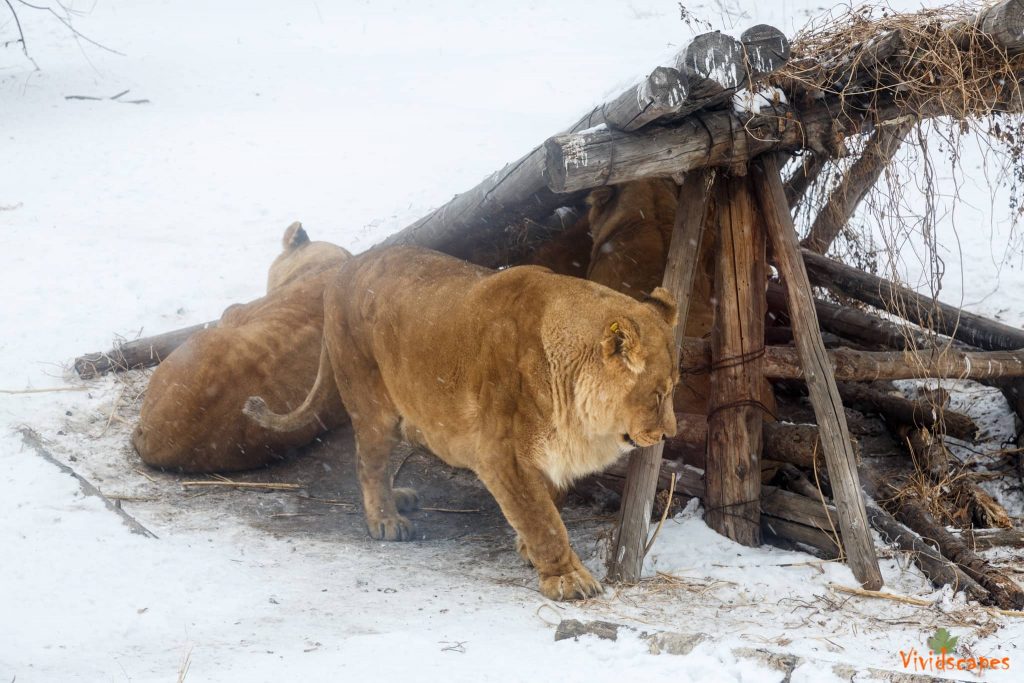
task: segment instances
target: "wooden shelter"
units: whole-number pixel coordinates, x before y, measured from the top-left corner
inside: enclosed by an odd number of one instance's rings
[[[972,596],[1014,609],[1024,608],[1024,590],[979,559],[964,541],[945,530],[921,504],[906,500],[895,516],[873,500],[887,498],[887,477],[858,460],[843,406],[870,404],[909,429],[904,438],[919,453],[939,453],[935,434],[973,435],[972,424],[932,404],[919,405],[856,382],[898,378],[967,377],[999,382],[1019,412],[1024,404],[1015,379],[1024,377],[1024,331],[940,305],[899,286],[822,256],[917,122],[932,117],[970,118],[1021,112],[1024,69],[1024,0],[1003,0],[987,8],[954,16],[924,13],[853,22],[853,33],[793,42],[773,26],[755,26],[735,38],[716,31],[696,37],[675,59],[464,193],[382,242],[425,246],[493,268],[522,263],[536,239],[551,239],[550,217],[564,207],[578,208],[589,189],[659,176],[675,178],[681,189],[663,285],[678,298],[681,322],[687,316],[702,233],[715,232],[715,325],[710,341],[687,339],[678,325],[677,347],[683,367],[707,367],[712,389],[708,416],[681,416],[680,440],[706,448],[704,473],[662,461],[663,444],[633,452],[625,470],[609,473],[621,480],[622,506],[609,575],[629,583],[639,579],[658,484],[703,499],[708,525],[742,544],[760,545],[763,532],[845,557],[858,580],[869,590],[883,585],[869,528],[909,551],[933,581],[965,587]],[[865,136],[863,152],[829,196],[801,245],[791,215],[827,161],[845,156],[847,138]],[[818,427],[764,423],[758,385],[765,377],[805,382]],[[816,300],[811,286],[825,287],[884,310],[898,300],[900,316],[962,342],[963,349],[920,351],[906,328],[855,309]],[[183,330],[175,337],[143,340],[78,360],[82,376],[111,367],[147,364],[188,336]],[[797,471],[792,491],[762,484],[761,461],[765,454],[790,466],[814,466],[816,455],[824,458],[829,495]],[[788,314],[793,346],[766,345],[765,312],[770,308]],[[827,350],[822,332],[885,350]],[[962,73],[955,83],[943,67],[955,55]],[[795,155],[805,160],[785,179],[781,170]],[[769,262],[777,267],[780,283],[765,287]]]

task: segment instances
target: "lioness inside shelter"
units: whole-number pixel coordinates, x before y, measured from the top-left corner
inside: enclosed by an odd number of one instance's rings
[[[424,446],[450,465],[471,469],[489,489],[518,535],[517,550],[539,570],[541,593],[553,599],[585,598],[602,590],[574,552],[552,496],[580,477],[601,470],[634,447],[653,444],[676,431],[671,395],[678,376],[671,349],[677,307],[661,287],[641,302],[597,284],[529,265],[495,272],[419,247],[373,249],[344,263],[325,291],[323,347],[316,381],[302,406],[284,416],[272,413],[261,397],[248,400],[244,411],[266,428],[288,431],[308,427],[322,403],[339,393],[355,429],[360,484],[370,536],[387,540],[410,540],[414,534],[413,523],[401,513],[416,509],[416,493],[409,489],[392,489],[387,464],[389,453],[401,439]]]

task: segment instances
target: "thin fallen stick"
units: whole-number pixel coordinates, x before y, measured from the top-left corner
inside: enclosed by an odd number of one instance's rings
[[[297,513],[277,513],[270,516],[272,518],[287,518],[294,517],[317,516],[323,516],[323,513],[308,513],[301,512]]]
[[[985,610],[992,614],[998,614],[1003,616],[1020,617],[1024,617],[1024,611],[1010,610],[1001,609],[1001,608],[990,607]]]
[[[157,499],[152,497],[127,495],[109,494],[104,494],[108,499],[116,501],[127,502],[149,502]]]
[[[678,477],[678,473],[674,473],[670,480],[669,488],[665,506],[662,514],[657,526],[654,531],[650,539],[644,547],[643,556],[647,555],[654,543],[666,519],[672,503],[676,482]]]
[[[134,471],[142,476],[154,484],[158,484],[157,480],[143,470],[135,467]]]
[[[131,532],[154,539],[159,538],[120,507],[116,502],[111,500],[90,482],[70,467],[60,461],[47,449],[43,439],[36,431],[28,427],[22,426],[17,429],[25,444],[39,456],[76,480],[83,494],[98,497],[108,509],[120,516]]]
[[[327,499],[314,497],[306,495],[299,495],[298,497],[302,499],[316,502],[329,505],[354,508],[358,506],[354,503],[338,499]]]
[[[829,587],[837,591],[857,596],[884,599],[924,607],[932,607],[934,603],[923,599],[899,595],[883,591],[869,590],[856,587],[848,587],[833,583],[829,583]]]
[[[287,483],[238,482],[229,480],[222,481],[217,480],[192,480],[179,483],[184,487],[207,486],[220,486],[262,490],[296,490],[302,488],[302,484]]]
[[[18,395],[23,394],[30,394],[56,392],[81,391],[86,391],[89,387],[64,386],[66,387],[43,388],[37,389],[11,390],[9,389],[0,389],[0,394]]]

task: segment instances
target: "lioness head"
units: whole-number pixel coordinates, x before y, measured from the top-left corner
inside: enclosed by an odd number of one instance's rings
[[[581,411],[602,425],[602,432],[614,427],[619,437],[621,450],[653,445],[665,437],[676,435],[676,423],[672,399],[673,390],[678,379],[678,369],[672,347],[674,343],[673,327],[676,321],[676,306],[670,294],[659,286],[641,303],[629,308],[626,313],[609,317],[604,323],[600,344],[600,370],[596,376],[584,380],[586,387],[582,393],[588,405]]]

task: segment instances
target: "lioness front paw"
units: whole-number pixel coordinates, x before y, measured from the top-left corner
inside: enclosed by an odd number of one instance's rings
[[[414,511],[419,509],[419,502],[416,490],[409,488],[394,488],[393,493],[396,506],[399,512],[405,513]]]
[[[374,520],[367,519],[368,530],[371,537],[376,540],[395,541],[404,541],[413,540],[415,533],[415,526],[412,521],[400,515],[392,517],[381,517]]]
[[[540,591],[546,597],[553,600],[570,600],[585,599],[603,593],[603,588],[600,582],[593,578],[589,571],[581,566],[577,569],[571,571],[564,574],[544,577],[540,577]]]

